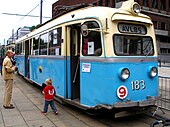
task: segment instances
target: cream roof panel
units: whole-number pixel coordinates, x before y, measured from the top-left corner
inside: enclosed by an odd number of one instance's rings
[[[126,21],[135,21],[148,24],[153,24],[151,20],[148,16],[144,15],[142,15],[142,14],[137,16],[125,14],[126,13],[121,14],[123,13],[115,13],[114,15],[113,13],[112,20],[113,21],[117,21],[115,20],[120,21],[118,20],[123,21],[123,20]]]

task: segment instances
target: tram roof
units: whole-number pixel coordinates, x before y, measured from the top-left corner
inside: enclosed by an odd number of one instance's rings
[[[142,14],[141,13],[137,15],[132,15],[130,12],[120,9],[113,8],[100,6],[87,6],[89,7],[80,8],[80,9],[69,12],[58,17],[49,21],[48,21],[38,28],[24,36],[20,38],[15,42],[20,42],[20,41],[38,34],[46,30],[48,30],[56,26],[64,23],[68,23],[73,21],[87,19],[94,19],[105,20],[106,18],[109,20],[121,20],[121,21],[125,20],[125,21],[129,20],[138,21],[138,22],[142,20],[140,18],[146,19],[145,20],[144,22],[148,24],[152,24],[151,20],[149,19],[151,18],[146,15]],[[137,18],[136,19],[136,20],[133,19]]]

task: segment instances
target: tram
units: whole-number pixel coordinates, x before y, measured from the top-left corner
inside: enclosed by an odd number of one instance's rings
[[[121,8],[114,8],[95,6],[90,6],[74,9],[42,25],[30,33],[20,38],[16,42],[16,51],[18,73],[25,77],[27,79],[41,86],[46,78],[51,78],[56,91],[56,95],[57,99],[65,103],[68,103],[86,110],[93,110],[108,109],[116,112],[117,110],[138,109],[147,108],[154,105],[159,98],[158,93],[158,76],[157,49],[153,24],[150,17],[140,13],[141,8],[140,5],[132,0],[122,2]]]

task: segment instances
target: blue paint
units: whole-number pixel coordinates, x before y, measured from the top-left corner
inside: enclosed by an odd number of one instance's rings
[[[57,95],[61,96],[65,98],[65,83],[66,85],[65,76],[65,64],[63,60],[52,59],[48,58],[38,58],[30,57],[29,62],[30,60],[30,79],[40,85],[42,85],[42,84],[47,78],[51,78],[53,82],[53,85],[55,88]],[[39,67],[41,66],[42,68],[42,72],[39,71]]]
[[[25,56],[21,55],[17,56],[16,57],[16,65],[18,68],[19,73],[24,76],[25,76]]]
[[[158,96],[158,77],[152,78],[148,75],[148,66],[152,65],[153,66],[157,67],[157,62],[143,63],[101,63],[93,62],[95,63],[91,63],[91,72],[89,73],[81,72],[81,85],[80,89],[81,97],[80,97],[81,102],[80,103],[84,105],[91,106],[95,106],[99,104],[104,104],[113,105],[117,102],[121,102],[125,101],[130,100],[135,102],[147,99],[147,96]],[[117,88],[121,85],[122,85],[126,86],[128,90],[128,94],[126,98],[122,100],[117,97]],[[146,88],[143,90],[132,90],[132,87],[131,82],[137,80],[144,80],[145,82]],[[123,81],[119,78],[119,69],[123,67],[127,67],[130,71],[130,76],[127,80]]]
[[[129,100],[136,102],[146,100],[148,96],[158,96],[158,76],[151,78],[148,73],[149,66],[153,66],[157,67],[157,62],[143,62],[139,63],[135,62],[118,63],[92,62],[80,62],[80,104],[87,106],[95,106],[101,104],[113,105],[118,102],[121,102]],[[67,63],[65,57],[62,57],[62,59],[46,57],[29,57],[30,65],[30,79],[40,85],[48,78],[51,78],[53,81],[53,86],[55,87],[57,95],[62,97],[66,99],[71,99],[71,72],[70,59],[68,56]],[[127,97],[123,99],[118,98],[117,93],[117,88],[122,85],[126,86],[128,93]],[[131,82],[137,80],[139,81],[144,80],[145,82],[145,89],[132,90],[132,86]],[[126,80],[122,80],[119,76],[119,70],[123,67],[128,68],[130,72],[130,77]],[[17,59],[17,65],[21,74],[25,74],[24,65],[24,56],[18,56]],[[82,63],[86,63],[90,64],[90,72],[82,72]],[[40,66],[42,67],[42,72],[38,71]]]

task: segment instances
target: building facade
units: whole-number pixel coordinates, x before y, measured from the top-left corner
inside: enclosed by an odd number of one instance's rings
[[[137,2],[141,5],[142,9],[142,13],[146,14],[146,15],[150,16],[154,24],[155,31],[157,44],[158,50],[158,56],[160,61],[165,62],[170,62],[170,0],[134,0]],[[98,6],[101,6],[116,7],[116,3],[123,1],[126,1],[124,0],[76,0],[72,1],[68,0],[59,0],[53,4],[52,7],[52,17],[54,18],[58,16],[65,11],[66,11],[70,8],[80,5],[85,4],[90,4]]]
[[[25,27],[21,28],[22,27],[18,28],[16,32],[15,33],[13,32],[11,37],[7,40],[7,45],[13,43],[15,43],[16,40],[21,37],[29,33],[30,31],[30,27]]]

